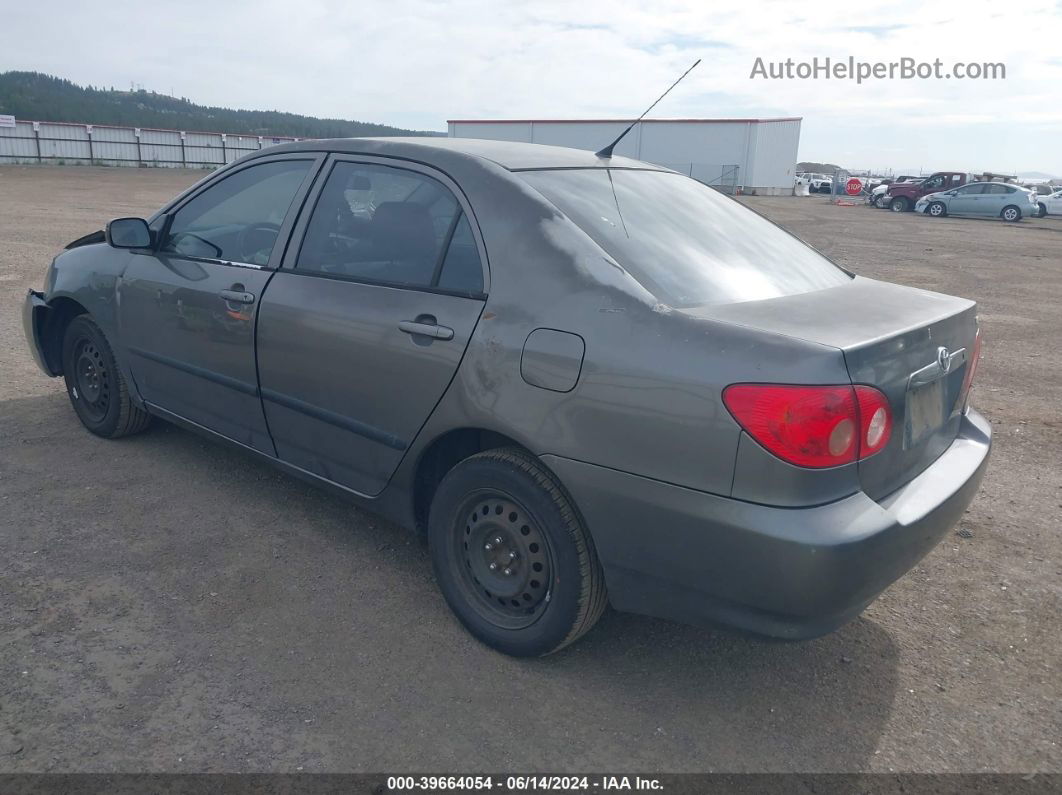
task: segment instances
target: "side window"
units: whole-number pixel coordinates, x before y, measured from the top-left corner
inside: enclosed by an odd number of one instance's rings
[[[483,293],[483,275],[481,262],[470,224],[463,212],[456,227],[443,263],[437,286],[441,288],[474,294]]]
[[[958,174],[952,174],[950,178],[951,183],[956,185],[962,181],[962,175]]]
[[[1001,194],[1009,194],[1013,189],[1002,183],[992,183],[986,187],[985,193],[1000,195]]]
[[[373,282],[424,287],[433,285],[448,240],[459,212],[459,205],[450,191],[439,181],[414,171],[372,164],[337,162],[331,171],[314,208],[296,263],[296,268]]]
[[[977,195],[983,193],[985,186],[981,184],[972,184],[960,188],[958,192],[964,195]]]
[[[284,160],[265,163],[240,170],[204,191],[183,206],[174,217],[160,251],[188,256],[229,260],[260,265],[267,265],[286,214],[311,165],[312,160]]]
[[[939,190],[944,184],[944,176],[938,176],[926,181],[924,188],[931,190]]]

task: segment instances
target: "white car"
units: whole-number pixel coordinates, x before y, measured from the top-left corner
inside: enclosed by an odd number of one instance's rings
[[[809,188],[810,192],[832,193],[833,187],[833,181],[832,177],[822,174],[809,174],[805,176],[809,182]]]
[[[1039,206],[1039,212],[1038,217],[1043,217],[1047,215],[1062,215],[1062,186],[1050,194],[1037,196],[1037,202]]]

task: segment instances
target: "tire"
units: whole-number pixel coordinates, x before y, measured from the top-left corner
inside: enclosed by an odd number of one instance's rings
[[[908,199],[904,197],[897,197],[892,199],[888,206],[891,211],[896,212],[906,212],[910,207],[910,203]]]
[[[1046,217],[1048,213],[1047,208],[1045,204],[1039,201],[1038,206],[1039,210],[1037,216],[1037,217],[1042,218]]]
[[[947,207],[941,202],[935,201],[930,203],[926,209],[926,214],[935,217],[945,217],[947,214]]]
[[[112,439],[141,432],[150,424],[151,416],[132,404],[127,385],[105,336],[96,323],[88,315],[79,315],[70,322],[65,331],[62,344],[62,361],[64,380],[73,409],[86,429],[99,436]]]
[[[1005,221],[1012,222],[1020,221],[1022,218],[1021,208],[1011,205],[1003,209],[1000,215]]]
[[[886,209],[886,203],[887,195],[882,195],[875,198],[874,203],[875,207],[882,209]]]
[[[591,539],[569,496],[550,472],[533,457],[514,447],[481,452],[457,464],[443,479],[434,495],[428,521],[428,542],[436,579],[448,604],[462,624],[478,640],[505,654],[520,657],[545,656],[573,642],[592,628],[607,607],[607,595],[603,573]]]

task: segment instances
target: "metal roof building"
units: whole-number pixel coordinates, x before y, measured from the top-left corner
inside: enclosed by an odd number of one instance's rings
[[[616,146],[615,153],[667,167],[724,189],[739,188],[745,193],[770,194],[792,193],[801,122],[801,117],[760,119],[644,119]],[[448,120],[448,136],[528,142],[571,147],[596,151],[613,141],[631,120],[493,120]]]

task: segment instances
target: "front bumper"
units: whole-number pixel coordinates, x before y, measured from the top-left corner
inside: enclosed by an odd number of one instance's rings
[[[543,456],[572,494],[587,522],[604,569],[612,603],[616,609],[692,623],[720,623],[766,635],[794,639],[809,638],[831,631],[855,617],[886,588],[925,556],[960,518],[977,491],[987,465],[991,443],[991,425],[972,409],[963,419],[958,437],[931,467],[879,503],[861,492],[827,505],[808,508],[778,508],[734,500],[564,458]]]
[[[22,314],[23,331],[32,356],[37,365],[46,375],[53,377],[59,374],[49,362],[43,343],[45,329],[47,329],[52,309],[45,300],[43,294],[29,289],[23,303]]]

